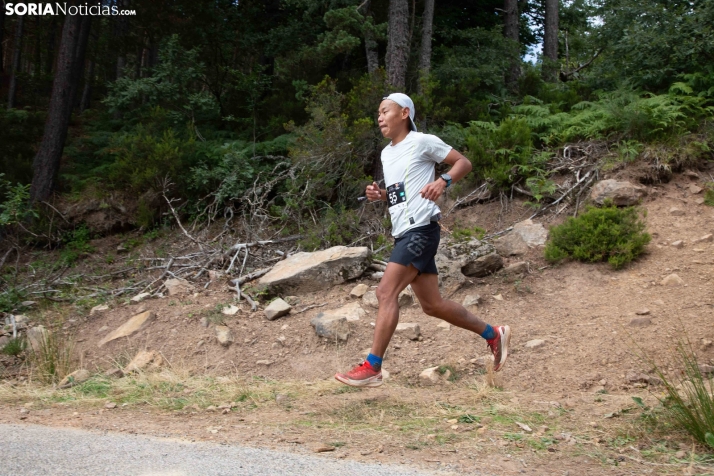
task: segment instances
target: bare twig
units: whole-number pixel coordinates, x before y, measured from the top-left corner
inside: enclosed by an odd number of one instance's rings
[[[307,306],[304,308],[292,314],[299,314],[307,311],[314,308],[318,308],[327,305],[327,303],[324,303],[320,304],[316,304]]]

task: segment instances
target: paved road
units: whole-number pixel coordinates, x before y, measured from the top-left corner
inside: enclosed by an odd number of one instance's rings
[[[398,466],[367,464],[346,460],[261,449],[205,443],[193,443],[176,440],[117,434],[95,432],[73,429],[62,429],[31,425],[10,425],[0,424],[0,476],[63,476],[107,476],[111,475],[152,476],[181,476],[286,475],[393,476],[434,474]]]

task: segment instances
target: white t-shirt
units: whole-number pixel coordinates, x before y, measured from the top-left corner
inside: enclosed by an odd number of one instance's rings
[[[443,161],[452,148],[437,137],[433,135],[411,131],[406,138],[396,145],[390,144],[384,148],[381,154],[387,198],[392,224],[392,233],[395,238],[399,238],[409,229],[426,225],[430,222],[432,216],[441,212],[433,201],[423,198],[419,193],[425,185],[435,180],[435,164]]]

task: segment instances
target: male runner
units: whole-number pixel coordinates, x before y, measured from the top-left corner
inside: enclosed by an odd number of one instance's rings
[[[386,189],[380,189],[376,182],[366,187],[366,196],[370,201],[383,200],[388,202],[395,245],[385,272],[376,291],[379,307],[371,351],[364,362],[345,374],[337,373],[334,378],[350,386],[375,387],[382,384],[381,364],[385,352],[399,320],[398,294],[410,284],[426,314],[442,319],[453,325],[475,332],[484,338],[494,357],[494,370],[499,371],[506,361],[511,334],[509,326],[492,327],[479,319],[459,304],[442,298],[438,286],[438,271],[434,259],[440,239],[440,211],[434,201],[454,182],[458,181],[471,171],[472,165],[468,159],[435,136],[418,132],[414,123],[415,109],[412,101],[406,94],[394,93],[383,99],[379,107],[378,124],[384,137],[391,139],[391,143],[383,149],[381,156]],[[435,164],[443,162],[451,165],[449,172],[435,179]]]

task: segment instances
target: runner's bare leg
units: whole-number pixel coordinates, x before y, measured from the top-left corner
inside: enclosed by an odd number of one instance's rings
[[[376,293],[379,304],[371,353],[376,356],[383,357],[387,347],[395,330],[399,320],[398,294],[402,291],[417,277],[418,271],[413,265],[406,266],[393,262],[389,262],[378,287]]]
[[[438,283],[438,275],[434,274],[421,274],[414,279],[411,283],[412,290],[414,291],[425,314],[439,318],[455,326],[472,331],[480,335],[486,330],[486,323],[482,321],[460,304],[449,300],[443,299],[439,292]]]

